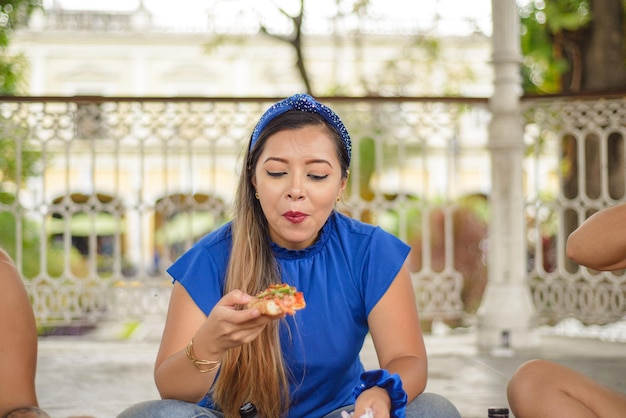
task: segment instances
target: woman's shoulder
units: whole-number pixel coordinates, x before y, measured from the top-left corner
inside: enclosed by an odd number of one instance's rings
[[[394,235],[379,226],[369,224],[351,217],[343,213],[335,212],[334,219],[338,236],[344,246],[349,246],[354,251],[360,252],[369,251],[373,248],[380,252],[393,251],[402,251],[409,246]]]
[[[168,272],[175,278],[179,280],[193,272],[203,271],[206,272],[212,269],[221,269],[227,262],[232,241],[231,236],[231,228],[230,223],[226,223],[205,235],[179,257],[174,262],[168,269]]]
[[[229,222],[209,232],[201,238],[188,249],[176,260],[174,264],[188,263],[192,260],[197,259],[208,259],[220,260],[227,258],[231,248],[232,238],[231,227],[231,223]]]
[[[339,230],[348,233],[357,237],[360,236],[371,236],[375,234],[392,235],[378,226],[366,223],[340,212],[335,212],[335,221]]]
[[[231,222],[228,222],[211,231],[198,240],[196,246],[204,248],[212,248],[216,246],[228,245],[229,247],[232,239],[232,233]]]

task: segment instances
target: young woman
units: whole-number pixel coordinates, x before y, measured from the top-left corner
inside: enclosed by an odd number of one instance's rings
[[[516,418],[551,418],[556,417],[579,418],[614,418],[626,415],[626,395],[603,385],[583,374],[559,364],[543,360],[531,360],[520,367],[509,382],[507,390],[508,401]],[[580,264],[598,270],[614,270],[626,268],[626,203],[598,211],[580,225],[568,238],[566,249],[568,257]]]
[[[427,377],[427,361],[410,277],[405,262],[410,247],[383,230],[346,217],[334,209],[346,186],[351,152],[350,136],[340,119],[331,109],[307,95],[296,95],[272,105],[260,119],[251,137],[236,195],[233,221],[203,238],[168,269],[174,280],[169,310],[155,369],[155,380],[163,400],[140,403],[123,412],[119,417],[238,417],[238,409],[246,402],[254,403],[261,417],[341,417],[344,411],[354,412],[356,418],[371,410],[375,417],[461,417],[455,407],[442,396],[423,393]],[[283,282],[303,292],[307,308],[277,319],[262,315],[258,309],[242,309],[260,290]],[[358,357],[368,331],[372,336],[381,369],[365,371]]]
[[[49,417],[44,411],[38,408],[38,403],[35,388],[35,380],[37,357],[37,336],[35,319],[29,299],[21,278],[12,260],[4,250],[0,249],[0,280],[2,287],[0,294],[0,417],[7,418],[22,418]]]

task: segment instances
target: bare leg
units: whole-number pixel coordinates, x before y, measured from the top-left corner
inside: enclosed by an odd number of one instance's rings
[[[42,410],[37,407],[26,407],[24,408],[19,408],[12,411],[2,418],[50,418],[48,414]]]
[[[508,401],[512,411],[517,418],[566,418],[611,418],[622,416],[626,410],[626,395],[611,389],[578,372],[564,366],[544,360],[533,360],[523,364],[516,372],[508,385],[507,392]]]
[[[37,336],[35,319],[30,302],[20,276],[12,261],[4,251],[0,250],[0,306],[0,417],[5,417],[9,412],[15,411],[8,415],[12,418],[25,417],[49,416],[39,409],[35,389],[35,378],[37,355]]]

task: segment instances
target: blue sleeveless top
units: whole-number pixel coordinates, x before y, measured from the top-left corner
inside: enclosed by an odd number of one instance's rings
[[[319,239],[311,246],[302,250],[289,250],[273,244],[274,254],[280,267],[283,281],[303,292],[307,307],[281,322],[281,344],[291,380],[291,406],[288,417],[322,416],[338,408],[354,403],[353,390],[359,382],[359,376],[363,369],[359,354],[368,331],[367,317],[395,278],[408,254],[410,248],[396,237],[377,227],[356,220],[334,211],[322,229]],[[231,224],[229,223],[205,236],[167,270],[175,280],[181,283],[201,310],[208,315],[223,294],[225,276],[231,245]],[[210,399],[206,398],[199,404],[212,407]]]

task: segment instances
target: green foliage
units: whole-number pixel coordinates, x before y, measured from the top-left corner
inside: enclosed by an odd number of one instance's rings
[[[521,47],[524,60],[522,69],[523,85],[524,91],[528,93],[559,93],[561,89],[561,76],[569,70],[569,66],[559,47],[559,43],[566,33],[580,31],[586,28],[592,20],[588,0],[534,0],[520,8],[520,12],[522,28]]]
[[[4,48],[8,46],[11,32],[16,29],[27,24],[30,16],[35,9],[42,7],[40,1],[36,0],[0,0],[0,48]]]
[[[408,44],[402,48],[402,52],[397,57],[387,60],[378,80],[374,81],[377,85],[372,86],[378,94],[391,95],[413,94],[406,91],[406,86],[415,83],[416,69],[419,69],[421,82],[418,88],[424,94],[435,94],[432,90],[432,83],[430,75],[434,74],[437,70],[449,73],[448,68],[442,64],[442,46],[439,39],[423,35],[418,35]]]
[[[9,56],[3,53],[0,53],[0,95],[13,95],[25,91],[26,87],[26,81],[24,75],[27,71],[28,66],[28,62],[23,55]]]
[[[376,152],[375,147],[375,140],[369,137],[361,139],[358,144],[359,162],[360,162],[358,174],[359,174],[359,181],[360,191],[359,189],[360,198],[370,202],[374,197],[374,193],[370,187],[370,181],[375,171]]]
[[[7,49],[9,45],[11,36],[14,30],[27,24],[30,16],[34,10],[41,7],[40,1],[36,0],[0,0],[0,95],[10,95],[15,94],[23,90],[24,84],[24,76],[27,65],[27,61],[22,55],[12,56],[7,53]]]
[[[41,152],[37,150],[28,140],[28,127],[23,124],[19,124],[9,119],[4,118],[0,115],[0,191],[6,190],[6,182],[13,183],[19,187],[24,185],[27,178],[37,176],[41,174],[42,168],[40,165],[41,157]],[[18,167],[22,168],[18,174]]]

